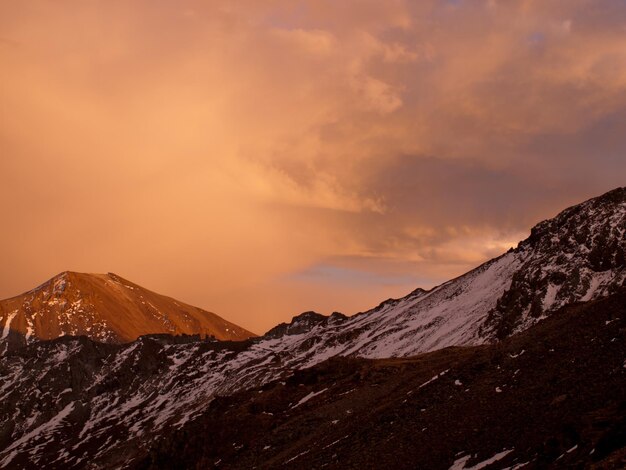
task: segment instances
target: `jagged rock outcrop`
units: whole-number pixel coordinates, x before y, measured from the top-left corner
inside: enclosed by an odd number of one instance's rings
[[[482,332],[488,336],[492,334],[501,339],[516,331],[521,331],[557,308],[578,301],[585,301],[606,296],[614,292],[626,283],[626,188],[618,188],[601,196],[565,210],[552,219],[540,223],[533,228],[528,239],[520,243],[515,252],[522,260],[520,266],[513,275],[511,285],[498,300],[496,307],[490,311]]]
[[[326,316],[313,311],[309,311],[293,317],[291,323],[282,323],[276,326],[267,332],[264,337],[269,339],[276,338],[286,335],[294,335],[306,333],[315,327],[336,324],[343,321],[348,318],[340,312],[333,312],[330,316]]]

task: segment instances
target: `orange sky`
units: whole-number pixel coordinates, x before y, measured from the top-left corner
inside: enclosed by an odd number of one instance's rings
[[[513,245],[527,234],[531,225],[568,205],[624,184],[626,163],[626,5],[623,1],[558,1],[246,0],[242,1],[0,0],[0,299],[19,294],[61,271],[115,272],[143,286],[203,307],[258,333],[304,310],[355,312],[462,273]]]

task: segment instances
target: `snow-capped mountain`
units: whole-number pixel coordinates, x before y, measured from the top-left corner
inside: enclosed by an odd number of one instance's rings
[[[0,301],[0,325],[2,332],[0,339],[0,352],[9,346],[16,347],[38,340],[52,339],[64,335],[84,335],[101,342],[127,342],[135,340],[142,334],[155,333],[211,335],[219,339],[230,340],[242,340],[255,335],[229,322],[212,313],[155,293],[113,274],[88,274],[72,272],[63,272],[34,289],[16,297]]]
[[[402,299],[388,300],[372,310],[348,318],[338,313],[327,317],[309,311],[271,330],[264,336],[239,342],[201,341],[164,335],[144,337],[130,344],[99,344],[84,338],[63,337],[49,342],[38,342],[6,354],[0,361],[0,467],[38,466],[45,460],[64,468],[123,467],[145,452],[156,437],[182,426],[203,410],[216,397],[289,377],[295,369],[307,368],[334,356],[357,356],[365,358],[406,357],[451,346],[477,345],[496,341],[530,327],[566,304],[603,298],[625,284],[626,188],[621,188],[566,210],[553,219],[538,224],[517,248],[429,291],[418,289]]]
[[[575,302],[593,300],[613,293],[626,282],[626,188],[620,188],[565,210],[552,219],[540,223],[532,229],[530,237],[508,252],[459,277],[427,291],[418,289],[402,299],[390,299],[372,310],[348,318],[336,313],[327,318],[316,314],[306,313],[294,318],[291,323],[277,328],[289,336],[300,362],[311,365],[336,355],[355,355],[369,358],[404,357],[449,346],[475,345],[493,341],[526,329],[562,306]],[[265,338],[275,336],[275,328]]]

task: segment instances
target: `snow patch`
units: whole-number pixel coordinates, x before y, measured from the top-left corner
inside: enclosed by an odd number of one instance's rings
[[[448,470],[478,470],[482,469],[495,462],[500,460],[513,451],[514,449],[505,450],[497,454],[490,458],[476,464],[470,467],[466,467],[465,465],[472,455],[468,455],[458,458]]]
[[[447,369],[436,375],[424,383],[419,386],[418,389],[420,389],[433,382],[441,377],[446,374],[449,370],[450,369]]]
[[[41,437],[48,437],[61,425],[63,421],[74,409],[74,402],[72,402],[67,405],[55,416],[32,431],[23,436],[8,447],[3,452],[3,454],[10,453],[0,462],[0,466],[5,467],[9,464],[18,453],[20,448],[30,440]]]
[[[305,403],[316,396],[321,394],[327,390],[327,388],[325,388],[317,392],[312,392],[307,395],[301,399],[298,403],[291,407],[291,409],[297,408],[299,406]]]
[[[554,305],[556,298],[561,286],[555,285],[550,283],[547,288],[545,296],[543,300],[543,312],[548,311]]]
[[[3,340],[7,338],[10,331],[10,326],[12,321],[18,313],[18,310],[14,310],[14,311],[8,314],[6,322],[3,331],[2,335],[0,338],[0,340]]]

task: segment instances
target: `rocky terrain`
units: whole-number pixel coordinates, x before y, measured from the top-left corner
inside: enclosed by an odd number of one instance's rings
[[[318,468],[470,469],[493,462],[492,469],[585,468],[626,468],[626,288],[605,299],[566,307],[543,322],[498,344],[464,348],[452,347],[406,359],[384,359],[336,358],[257,388],[214,400],[201,415],[178,431],[158,441],[146,457],[134,467],[143,470],[163,468],[200,469],[217,467],[225,469]]]
[[[558,382],[552,392],[567,395],[566,382],[585,378],[555,375],[562,369],[569,374],[588,374],[604,362],[605,347],[623,347],[623,329],[613,332],[624,317],[620,313],[604,320],[612,338],[578,341],[567,320],[579,310],[561,308],[580,301],[586,322],[618,310],[624,303],[625,264],[626,187],[573,207],[534,227],[529,238],[507,253],[429,291],[418,289],[402,299],[389,299],[370,311],[348,317],[337,313],[327,317],[310,311],[270,330],[265,336],[241,341],[215,341],[186,336],[149,335],[127,344],[108,344],[81,337],[66,336],[48,341],[26,342],[27,334],[13,328],[5,313],[5,339],[11,336],[29,345],[7,350],[0,360],[0,468],[122,468],[132,465],[167,466],[167,452],[159,454],[153,446],[158,441],[175,450],[182,445],[176,436],[207,432],[215,419],[217,434],[188,451],[188,467],[223,464],[244,468],[257,453],[262,459],[252,465],[270,463],[298,467],[333,465],[334,460],[319,449],[300,460],[305,448],[298,435],[298,427],[253,451],[235,438],[228,445],[242,454],[228,454],[223,447],[243,426],[258,425],[239,410],[252,411],[262,405],[243,405],[246,394],[271,391],[279,408],[288,402],[298,410],[287,413],[300,415],[324,396],[335,399],[348,390],[336,387],[346,372],[364,403],[363,413],[376,405],[376,394],[370,391],[382,384],[369,384],[360,369],[393,376],[381,390],[393,395],[395,406],[449,382],[447,369],[458,362],[460,369],[452,384],[490,379],[493,393],[481,385],[469,401],[458,401],[470,409],[479,405],[480,416],[460,415],[468,423],[475,422],[476,443],[484,439],[482,419],[501,421],[519,405],[518,420],[532,412],[519,403],[542,403],[537,389],[545,389],[547,377]],[[435,410],[443,423],[432,439],[442,442],[442,450],[432,456],[443,467],[466,468],[516,446],[501,462],[545,462],[520,448],[537,444],[527,437],[472,448],[468,429],[455,422],[454,394],[424,398],[439,401]],[[525,354],[535,346],[532,339],[546,324],[553,325],[552,334],[560,333],[561,350],[587,347],[590,369],[564,368],[575,357],[564,355],[535,373],[531,370],[552,357],[549,353]],[[322,387],[288,388],[307,374],[326,374],[338,380],[324,379]],[[501,352],[520,357],[518,373],[499,376],[483,362],[504,368],[510,365]],[[530,380],[512,402],[500,402],[517,374]],[[407,469],[419,446],[406,440],[396,441],[398,455],[407,456]],[[241,415],[230,420],[216,411],[231,398],[220,398],[253,389],[233,397],[232,407]],[[419,440],[423,434],[413,421],[406,421],[406,439]],[[610,377],[612,386],[623,388],[623,353],[620,349],[620,374]],[[262,409],[260,420],[267,419],[270,426],[282,426],[273,411]],[[597,312],[600,299],[612,302],[610,311]],[[354,448],[365,449],[370,441],[384,445],[370,436]],[[328,449],[349,445],[349,438],[341,436],[342,445],[328,443]],[[363,433],[368,433],[367,414],[359,422]],[[607,389],[599,387],[595,393],[607,402]],[[445,440],[454,433],[465,448]],[[346,414],[357,418],[356,408],[345,408]],[[525,338],[523,347],[512,347],[519,338]],[[589,413],[601,412],[592,400]],[[446,454],[444,449],[457,449],[458,456]],[[548,339],[538,341],[551,353]],[[620,406],[609,415],[624,415]],[[395,389],[406,382],[414,388]],[[346,456],[357,467],[362,461]],[[559,460],[567,463],[572,450]],[[309,429],[320,423],[312,419]]]
[[[241,340],[255,335],[223,319],[212,313],[150,291],[112,273],[104,274],[91,274],[64,272],[54,277],[38,287],[26,293],[0,302],[0,325],[2,332],[0,339],[0,351],[44,339],[51,339],[65,335],[83,335],[98,341],[118,343],[133,341],[143,334],[154,333],[210,335],[222,340]]]
[[[555,308],[577,301],[584,301],[603,297],[615,291],[626,282],[626,188],[620,188],[565,210],[553,219],[547,220],[534,227],[529,238],[519,244],[515,251],[524,262],[511,278],[511,284],[504,294],[498,299],[496,307],[490,312],[482,331],[489,337],[503,338],[514,332],[523,330],[545,316]]]

